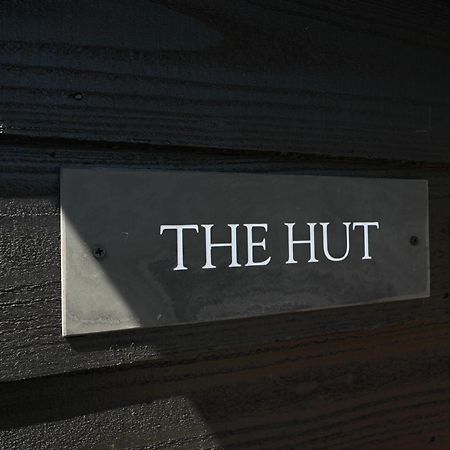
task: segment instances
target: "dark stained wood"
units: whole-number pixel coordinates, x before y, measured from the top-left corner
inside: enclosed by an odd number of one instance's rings
[[[449,449],[450,359],[450,276],[450,164],[371,162],[361,159],[322,158],[270,152],[233,152],[215,150],[100,144],[95,145],[61,141],[11,141],[0,146],[0,216],[1,248],[0,269],[0,448],[166,448],[183,449],[218,448],[273,449]],[[59,226],[59,168],[64,165],[242,171],[261,171],[429,179],[432,298],[215,323],[64,339],[61,334]]]
[[[369,333],[330,334],[286,342],[282,347],[276,344],[255,352],[182,361],[170,364],[166,361],[79,372],[0,384],[0,438],[5,448],[128,448],[132,447],[188,449],[207,448],[282,449],[448,449],[450,442],[450,341],[448,337],[450,328],[448,324],[395,327]]]
[[[0,449],[118,448],[233,449],[413,450],[450,449],[450,5],[443,1],[356,2],[261,0],[219,2],[170,0],[162,2],[105,0],[68,2],[3,0],[0,9]],[[59,167],[68,165],[294,173],[428,179],[430,194],[431,298],[168,328],[111,333],[67,339],[61,337],[59,202]]]
[[[236,152],[243,149],[288,151],[326,155],[428,161],[450,161],[450,5],[443,1],[432,2],[348,1],[345,5],[327,0],[294,2],[261,0],[220,2],[175,0],[162,2],[110,0],[68,2],[3,0],[0,7],[0,132],[4,135],[61,137],[92,141],[127,142],[222,148]]]
[[[73,144],[43,144],[39,146],[12,144],[3,146],[0,152],[0,185],[2,189],[0,227],[3,248],[0,263],[1,293],[0,312],[2,360],[0,378],[6,381],[137,362],[191,360],[223,352],[223,356],[243,352],[262,351],[267,345],[313,335],[360,330],[369,330],[396,325],[434,324],[447,323],[450,317],[448,268],[450,264],[450,167],[425,164],[367,163],[361,160],[304,158],[293,154],[250,153],[232,154],[225,151],[191,151],[187,160],[184,149],[143,149],[130,146],[107,149]],[[61,165],[195,169],[199,170],[260,171],[303,173],[340,174],[362,176],[417,178],[428,179],[430,192],[431,299],[388,303],[368,306],[300,313],[151,330],[138,330],[66,339],[61,338],[59,223],[59,169]]]

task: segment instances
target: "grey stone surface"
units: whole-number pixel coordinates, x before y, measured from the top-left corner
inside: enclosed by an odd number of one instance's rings
[[[63,303],[63,334],[69,335],[141,327],[150,327],[217,320],[383,301],[425,297],[429,296],[428,201],[427,182],[422,180],[373,179],[297,175],[109,169],[63,169],[61,176],[61,212]],[[342,256],[346,249],[344,222],[371,222],[378,221],[381,228],[369,230],[370,260],[364,260],[364,235],[362,227],[350,230],[350,252],[344,261],[329,261],[324,254],[321,223],[329,223],[329,253],[335,257]],[[230,247],[212,249],[213,269],[205,269],[205,231],[201,224],[212,224],[212,242],[230,242],[230,229],[226,224],[237,224],[237,247],[239,267],[230,267]],[[294,240],[309,239],[307,223],[316,223],[316,263],[309,263],[309,245],[295,246],[296,264],[288,264],[288,230],[285,223],[295,223]],[[189,230],[184,233],[184,263],[188,270],[172,270],[177,266],[176,231],[168,230],[160,234],[161,224],[196,224],[200,232]],[[244,266],[248,261],[246,224],[267,224],[268,232],[255,228],[254,242],[266,239],[266,249],[254,247],[255,261],[262,261],[271,256],[271,262],[265,266]],[[98,247],[105,251],[101,258],[94,257],[93,250]],[[412,235],[418,238],[417,246],[410,243]]]

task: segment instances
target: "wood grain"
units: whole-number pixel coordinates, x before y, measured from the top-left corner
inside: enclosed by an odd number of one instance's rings
[[[0,449],[137,448],[203,449],[446,450],[450,447],[450,84],[450,5],[445,2],[332,1],[240,0],[226,2],[121,0],[33,1],[4,0],[0,4],[0,365]],[[160,329],[111,333],[68,339],[61,337],[59,202],[59,169],[63,166],[90,167],[99,166],[311,174],[428,179],[430,192],[431,298]]]
[[[450,391],[450,357],[449,324],[429,326],[389,327],[381,331],[329,335],[290,341],[281,348],[275,345],[253,353],[242,353],[226,357],[222,355],[191,361],[148,363],[37,378],[0,384],[0,438],[7,449],[20,442],[22,448],[169,448],[178,449],[211,448],[280,449],[447,449],[450,443],[449,425]]]
[[[73,2],[44,0],[39,2],[4,0],[0,7],[0,134],[5,135],[70,138],[87,141],[134,142],[191,147],[222,148],[235,152],[244,149],[297,152],[311,154],[426,161],[450,162],[450,87],[450,6],[445,2],[395,2],[347,1],[344,5],[330,0],[292,2],[263,0],[219,2],[170,0],[162,2],[110,0]]]
[[[157,147],[133,144],[84,144],[71,141],[11,140],[0,145],[0,348],[0,448],[78,448],[219,449],[223,448],[264,449],[449,449],[450,363],[450,277],[450,188],[450,164],[389,162],[354,159],[308,157],[291,153],[255,152]],[[142,330],[66,339],[61,336],[59,225],[59,168],[63,166],[90,167],[96,166],[322,174],[428,179],[430,193],[431,299],[398,302],[150,330]]]
[[[1,300],[0,311],[2,360],[0,379],[9,381],[47,375],[149,361],[193,360],[222,352],[223,357],[243,351],[260,351],[268,345],[308,336],[359,330],[368,331],[388,326],[447,323],[450,317],[448,268],[450,264],[450,184],[447,166],[387,163],[378,164],[355,160],[304,158],[293,154],[247,153],[236,155],[223,151],[191,151],[187,160],[184,149],[142,149],[131,146],[107,149],[66,143],[60,148],[56,145],[9,144],[3,146],[0,153],[0,185],[2,189],[0,227],[2,238],[2,257],[0,261]],[[425,300],[416,300],[310,312],[147,330],[137,330],[68,339],[61,338],[59,222],[59,166],[149,167],[167,168],[216,169],[231,171],[263,171],[385,177],[420,178],[429,179],[430,205],[431,279],[432,298]]]

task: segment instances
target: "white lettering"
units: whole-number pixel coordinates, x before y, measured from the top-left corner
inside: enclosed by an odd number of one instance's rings
[[[306,223],[309,227],[310,235],[310,240],[303,240],[293,241],[293,229],[296,223],[284,223],[288,228],[288,259],[285,264],[295,264],[299,262],[294,259],[294,244],[309,244],[310,248],[310,258],[307,263],[315,262],[319,262],[318,261],[315,256],[315,236],[314,232],[316,223]]]
[[[176,230],[177,234],[177,265],[173,270],[177,271],[180,270],[187,270],[187,267],[184,266],[184,258],[183,251],[184,253],[183,236],[183,231],[186,229],[190,229],[194,230],[198,233],[198,225],[160,225],[160,235],[162,235],[165,230]]]
[[[160,236],[167,230],[176,230],[176,265],[172,270],[177,271],[189,269],[184,265],[184,230],[193,230],[198,234],[200,225],[205,230],[205,263],[201,268],[206,269],[212,269],[216,268],[212,261],[212,249],[220,247],[229,247],[231,251],[231,261],[228,267],[243,267],[238,261],[238,251],[237,230],[240,224],[227,224],[231,231],[230,242],[223,242],[213,243],[211,235],[214,224],[205,224],[199,225],[191,224],[183,225],[160,225]],[[363,228],[364,246],[363,260],[372,260],[369,249],[369,232],[370,226],[380,230],[380,222],[343,222],[346,238],[346,248],[343,256],[331,256],[329,245],[329,222],[320,222],[322,229],[322,239],[324,256],[330,261],[338,262],[347,259],[350,253],[350,233],[359,227]],[[301,240],[294,240],[294,228],[297,223],[283,223],[287,227],[288,247],[288,257],[285,264],[297,264],[294,254],[295,246],[299,244],[309,245],[309,258],[308,263],[317,263],[315,244],[315,228],[317,223],[307,223],[309,230],[309,239]],[[272,259],[271,255],[261,261],[255,261],[255,248],[259,247],[266,252],[266,236],[258,241],[254,241],[254,230],[258,228],[263,229],[266,234],[269,228],[267,223],[244,224],[247,233],[247,262],[244,267],[261,266],[268,266]]]
[[[377,230],[378,228],[379,230],[379,222],[354,222],[353,225],[353,229],[354,231],[356,227],[362,226],[364,231],[364,253],[363,260],[372,259],[372,258],[369,254],[369,236],[368,232],[369,230],[369,226],[375,226]]]
[[[231,247],[231,264],[227,267],[239,267],[242,265],[238,263],[237,256],[237,228],[240,224],[227,224],[231,229],[231,243],[217,243],[213,244],[211,241],[211,230],[214,225],[212,224],[204,224],[200,225],[205,229],[205,265],[201,268],[206,269],[212,269],[217,267],[212,264],[212,247]]]
[[[350,228],[351,222],[344,222],[343,224],[346,228],[346,252],[342,257],[338,258],[332,257],[329,252],[328,241],[328,227],[329,223],[320,223],[323,229],[323,247],[324,253],[328,260],[333,261],[342,261],[346,259],[349,253],[350,249]]]
[[[267,224],[243,224],[247,229],[247,242],[248,256],[248,260],[245,266],[263,266],[268,265],[271,260],[270,256],[266,259],[264,261],[256,262],[254,260],[253,247],[261,247],[266,251],[266,241],[265,237],[262,241],[256,242],[253,241],[253,228],[257,227],[262,228],[267,232],[268,226]]]

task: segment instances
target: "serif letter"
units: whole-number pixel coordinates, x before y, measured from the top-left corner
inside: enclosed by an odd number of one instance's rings
[[[305,244],[309,245],[310,249],[310,258],[307,263],[318,262],[315,256],[315,227],[317,223],[306,223],[309,227],[310,236],[310,240],[293,240],[293,230],[296,223],[284,223],[288,228],[288,259],[285,264],[295,264],[299,262],[294,259],[294,245],[301,244]]]
[[[212,224],[203,224],[201,225],[205,230],[205,265],[201,268],[206,269],[212,269],[217,267],[212,264],[212,247],[231,247],[231,264],[227,267],[239,267],[242,265],[238,263],[237,256],[237,228],[240,224],[228,224],[231,230],[231,243],[211,243],[211,230],[214,225]]]
[[[329,223],[320,223],[323,229],[323,250],[325,255],[328,260],[337,262],[338,261],[342,261],[346,259],[350,251],[350,228],[351,222],[344,222],[343,224],[346,228],[346,251],[342,257],[335,257],[331,256],[329,252],[328,241],[328,229]]]
[[[177,265],[173,270],[177,271],[180,270],[187,270],[187,268],[184,264],[184,258],[183,251],[184,253],[183,236],[183,230],[188,229],[194,230],[198,233],[198,225],[160,225],[160,235],[162,235],[165,230],[176,230],[177,234]]]
[[[354,222],[353,225],[353,229],[354,231],[356,227],[363,227],[364,233],[364,255],[362,258],[363,260],[372,259],[372,258],[369,254],[369,226],[375,226],[377,230],[378,228],[379,230],[379,222]]]
[[[263,261],[259,262],[254,262],[254,256],[253,251],[254,247],[261,247],[266,251],[266,239],[263,237],[262,241],[256,242],[253,241],[253,228],[257,227],[262,228],[267,232],[268,226],[267,224],[243,224],[247,229],[247,242],[248,256],[248,260],[245,266],[263,266],[268,265],[271,260],[270,256]]]

